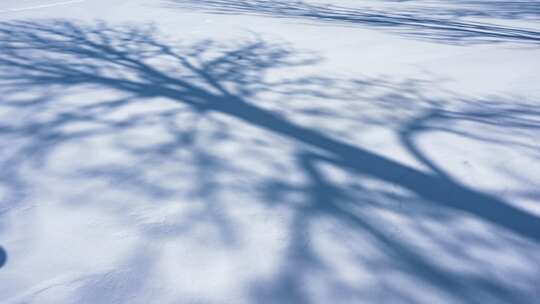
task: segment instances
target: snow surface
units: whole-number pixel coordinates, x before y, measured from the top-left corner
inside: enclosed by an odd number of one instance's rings
[[[0,303],[536,303],[540,294],[540,1],[422,0],[401,1],[169,0],[2,0],[0,4]]]

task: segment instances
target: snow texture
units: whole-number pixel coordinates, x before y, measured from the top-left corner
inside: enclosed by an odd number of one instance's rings
[[[0,303],[413,303],[536,303],[540,295],[540,1],[425,0],[393,1],[312,0],[308,1],[218,0],[5,0],[0,2]]]

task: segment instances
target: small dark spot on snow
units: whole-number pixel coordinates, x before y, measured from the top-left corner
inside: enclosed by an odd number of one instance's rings
[[[0,246],[0,268],[4,266],[7,260],[7,254],[5,250]]]

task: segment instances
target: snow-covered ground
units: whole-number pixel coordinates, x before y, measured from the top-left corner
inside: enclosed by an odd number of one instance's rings
[[[536,303],[540,297],[540,1],[422,0],[401,1],[171,0],[0,0],[0,303]]]

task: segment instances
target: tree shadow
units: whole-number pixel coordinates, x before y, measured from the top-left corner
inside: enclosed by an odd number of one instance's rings
[[[251,294],[258,302],[315,303],[307,291],[307,282],[313,277],[321,277],[331,297],[339,301],[356,298],[373,301],[419,302],[421,293],[431,293],[468,303],[530,302],[530,295],[489,277],[489,264],[460,252],[465,246],[476,246],[485,240],[471,240],[447,243],[419,227],[414,228],[438,246],[436,253],[455,255],[476,266],[475,273],[460,272],[433,257],[380,223],[376,210],[388,210],[405,203],[408,208],[392,211],[414,222],[428,220],[455,227],[463,216],[480,222],[513,239],[504,243],[525,250],[540,243],[540,219],[505,200],[467,186],[429,161],[410,138],[427,128],[426,121],[465,119],[485,120],[493,118],[516,127],[538,128],[537,120],[509,119],[525,109],[502,109],[494,115],[471,112],[466,115],[440,111],[400,129],[404,145],[418,161],[428,165],[429,170],[421,170],[350,143],[315,127],[309,127],[294,121],[284,108],[291,108],[297,99],[355,99],[351,92],[378,85],[376,81],[350,81],[346,91],[339,88],[341,82],[329,78],[307,77],[272,80],[271,71],[314,64],[320,59],[295,53],[289,48],[257,39],[233,45],[225,45],[210,41],[186,45],[176,45],[163,42],[153,27],[111,27],[106,24],[80,25],[65,21],[50,22],[17,22],[0,24],[0,46],[4,55],[0,60],[0,82],[4,96],[3,106],[27,119],[3,122],[0,126],[1,137],[15,141],[26,138],[2,158],[2,171],[12,173],[1,182],[14,193],[25,193],[23,168],[30,163],[34,166],[47,166],[53,154],[67,143],[98,138],[105,134],[124,134],[134,129],[153,131],[148,136],[133,142],[120,141],[112,143],[123,151],[122,157],[134,160],[130,166],[110,162],[71,173],[70,178],[102,183],[107,187],[134,193],[156,203],[155,208],[171,197],[184,195],[198,204],[171,223],[150,224],[144,232],[150,237],[192,232],[195,226],[205,223],[213,225],[224,245],[238,245],[234,221],[227,216],[218,193],[225,188],[239,195],[246,191],[245,181],[259,181],[258,167],[238,168],[226,161],[254,159],[261,163],[284,156],[292,158],[305,183],[291,184],[281,175],[262,179],[260,202],[269,206],[282,205],[295,212],[287,230],[289,235],[283,265],[274,271],[274,276],[252,283]],[[345,228],[335,236],[351,249],[350,267],[364,268],[381,276],[379,282],[385,291],[374,292],[371,285],[359,286],[346,284],[334,276],[312,225],[323,217]],[[120,94],[117,99],[99,102],[71,95],[88,89]],[[270,138],[286,140],[293,152],[278,147],[278,153],[264,142]],[[377,258],[362,256],[364,248],[355,241],[368,238]],[[234,143],[247,149],[241,154],[221,151],[220,144]],[[346,183],[336,182],[333,174],[326,173],[329,167],[350,177]],[[408,289],[399,279],[414,281],[422,290]],[[278,95],[280,101],[276,106],[260,96]],[[287,193],[301,193],[301,202],[294,202],[286,197]],[[182,166],[194,168],[185,175],[177,175],[175,169]],[[209,122],[213,128],[201,136],[201,124]],[[306,116],[334,114],[314,110],[304,112]],[[56,110],[53,116],[40,116],[43,109]],[[143,110],[130,115],[128,110],[144,104]],[[242,179],[223,183],[220,178],[233,176]],[[166,103],[165,109],[153,110],[152,104]],[[266,154],[252,153],[254,146],[270,152]],[[495,240],[486,241],[492,249],[499,246]],[[186,188],[186,179],[195,187]],[[67,101],[60,98],[61,94],[68,94]],[[127,212],[120,205],[119,214]],[[159,130],[167,137],[162,141]],[[155,166],[166,172],[155,172]]]
[[[333,5],[313,4],[302,1],[282,1],[246,0],[235,1],[217,0],[194,1],[190,0],[177,0],[166,4],[167,6],[201,10],[221,14],[252,14],[275,17],[308,20],[338,24],[365,26],[386,29],[402,35],[444,43],[454,44],[487,43],[510,41],[536,44],[540,42],[540,32],[536,31],[492,24],[457,20],[462,17],[481,16],[493,18],[510,19],[524,18],[530,15],[538,15],[537,4],[523,4],[504,2],[506,4],[475,1],[461,1],[470,5],[458,5],[458,9],[452,7],[439,9],[430,7],[400,8],[399,12],[378,11],[371,8],[357,8]]]

